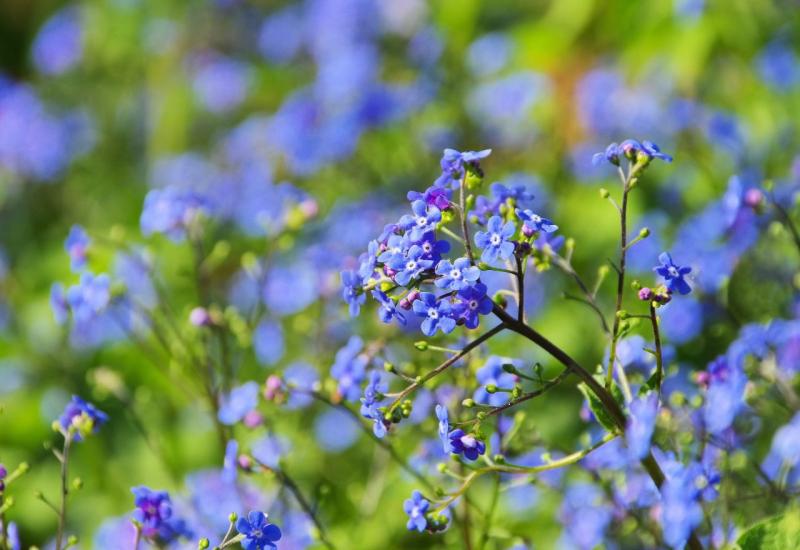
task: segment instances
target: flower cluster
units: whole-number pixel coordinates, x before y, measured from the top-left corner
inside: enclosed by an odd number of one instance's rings
[[[366,253],[361,255],[358,269],[341,272],[342,295],[349,307],[351,315],[357,315],[369,292],[378,302],[380,319],[387,324],[395,320],[405,325],[406,319],[401,310],[410,310],[421,319],[421,330],[428,337],[439,332],[449,335],[459,324],[471,329],[479,327],[480,317],[491,312],[494,305],[480,273],[500,264],[515,268],[515,258],[525,258],[558,228],[551,221],[526,208],[533,197],[523,185],[508,187],[500,183],[492,184],[490,196],[464,196],[480,185],[483,174],[479,161],[488,157],[491,151],[467,152],[446,149],[441,160],[441,174],[425,192],[410,192],[411,213],[403,216],[395,223],[387,225],[377,239],[370,242]],[[467,233],[460,240],[448,226],[460,218],[463,223],[460,233],[470,220],[481,228],[471,237]],[[473,239],[480,252],[480,264],[473,254],[472,243],[463,239]],[[445,255],[461,247],[466,255],[452,258]]]
[[[132,515],[132,520],[141,531],[142,536],[156,544],[169,544],[181,537],[192,537],[184,520],[175,516],[172,502],[168,493],[164,491],[155,491],[143,486],[139,486],[132,489],[135,509]]]

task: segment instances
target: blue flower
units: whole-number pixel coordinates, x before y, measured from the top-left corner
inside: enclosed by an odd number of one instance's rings
[[[676,471],[672,472],[662,487],[662,500],[660,518],[665,542],[672,548],[679,549],[684,547],[692,531],[703,521],[703,510],[698,500],[698,494],[692,470],[688,468],[679,467]]]
[[[440,209],[434,206],[428,206],[423,200],[418,200],[411,203],[413,215],[405,215],[400,219],[399,224],[404,230],[409,231],[409,236],[412,241],[420,241],[425,234],[434,230],[441,219],[441,213]]]
[[[80,11],[75,7],[68,7],[54,14],[42,27],[36,37],[32,46],[33,61],[39,71],[47,75],[58,75],[65,72],[77,64],[81,59],[83,52],[83,31]]]
[[[516,377],[502,368],[505,363],[514,364],[520,362],[514,359],[492,355],[486,361],[485,365],[477,371],[476,376],[478,382],[481,386],[474,392],[473,397],[476,403],[483,404],[488,404],[495,407],[505,404],[509,399],[509,392],[502,392],[490,393],[486,391],[486,386],[492,385],[505,389],[510,389],[516,384]]]
[[[420,294],[419,299],[413,302],[413,310],[419,317],[426,317],[421,326],[422,332],[427,336],[432,336],[439,328],[444,334],[449,334],[456,327],[456,321],[452,317],[453,309],[449,302],[442,300],[437,303],[437,299],[435,295],[431,293],[424,292]]]
[[[55,320],[59,325],[63,324],[68,320],[69,314],[69,307],[63,285],[60,283],[55,283],[51,286],[50,299],[50,304]]]
[[[277,549],[275,542],[281,539],[282,534],[278,526],[268,523],[267,515],[259,511],[251,511],[246,518],[242,517],[238,518],[235,526],[238,533],[245,536],[241,543],[243,550],[254,550]]]
[[[446,240],[436,240],[434,232],[429,232],[422,237],[417,243],[423,250],[423,258],[431,260],[436,264],[441,258],[442,254],[449,252],[450,248],[450,243]]]
[[[437,404],[435,408],[435,412],[438,420],[438,432],[443,451],[447,455],[449,455],[451,451],[449,435],[450,430],[449,421],[449,414],[445,405]]]
[[[449,209],[451,205],[452,190],[446,187],[434,184],[423,192],[411,191],[407,192],[407,199],[412,202],[417,201],[423,201],[427,204],[443,211]]]
[[[387,265],[390,265],[403,259],[409,247],[408,237],[404,235],[392,234],[387,237],[383,246],[382,247],[383,251],[378,255],[377,260]]]
[[[449,148],[444,150],[440,163],[442,174],[436,181],[434,185],[441,186],[452,184],[457,187],[463,177],[466,168],[471,168],[474,170],[479,170],[479,161],[487,157],[491,154],[491,149],[461,152]]]
[[[503,224],[502,218],[498,216],[493,216],[487,223],[487,231],[480,231],[475,234],[474,240],[476,245],[483,250],[481,261],[491,265],[496,262],[498,258],[505,260],[510,259],[514,252],[515,246],[510,239],[514,234],[516,230],[515,224],[510,221]]]
[[[252,381],[244,384],[231,390],[228,396],[222,397],[218,414],[218,418],[223,424],[230,425],[234,425],[243,419],[248,413],[256,408],[258,404],[259,385],[256,382]]]
[[[223,462],[222,478],[229,482],[233,482],[236,480],[238,471],[238,459],[239,445],[236,439],[232,439],[227,442]]]
[[[662,265],[654,268],[654,271],[659,275],[664,278],[666,286],[670,292],[678,292],[683,295],[687,294],[691,292],[691,288],[684,278],[688,274],[692,271],[691,267],[678,267],[673,261],[669,253],[664,252],[658,257]]]
[[[604,502],[602,491],[594,485],[582,482],[570,486],[566,491],[560,513],[560,519],[565,529],[564,535],[569,543],[562,546],[578,548],[584,550],[592,549],[604,542],[606,530],[613,519],[613,509]]]
[[[409,285],[408,283],[417,278],[426,270],[433,266],[433,261],[422,258],[424,254],[422,247],[413,244],[404,257],[400,258],[395,258],[393,262],[390,266],[396,273],[394,277],[396,282],[403,286]]]
[[[340,275],[342,283],[342,297],[349,307],[349,314],[354,317],[359,314],[361,305],[365,302],[366,297],[362,292],[363,280],[357,272],[353,271],[342,271]]]
[[[339,382],[338,386],[338,390],[344,399],[351,402],[358,400],[360,393],[360,385],[365,376],[368,360],[366,356],[361,353],[364,344],[360,338],[354,336],[350,338],[347,344],[336,353],[334,365],[331,368],[330,375]]]
[[[257,360],[262,365],[274,365],[283,357],[285,350],[284,336],[281,324],[268,318],[263,318],[256,327],[253,333],[253,346]]]
[[[84,229],[78,225],[74,225],[71,229],[64,246],[70,258],[71,268],[74,272],[79,272],[85,267],[87,258],[87,250],[90,244],[90,240]]]
[[[650,444],[658,414],[659,405],[657,393],[651,393],[646,396],[637,398],[630,403],[629,407],[631,412],[626,431],[626,440],[629,452],[633,459],[639,460],[645,457],[648,453],[650,449]]]
[[[374,273],[378,259],[378,255],[380,246],[378,241],[372,240],[368,245],[367,252],[360,257],[360,264],[358,274],[362,279],[370,279]]]
[[[427,524],[427,520],[425,516],[429,508],[430,502],[422,496],[420,492],[416,490],[412,493],[411,498],[404,501],[404,511],[409,517],[406,528],[410,531],[416,530],[420,532],[425,531]]]
[[[92,404],[73,394],[71,401],[67,405],[59,419],[59,424],[65,432],[73,432],[75,441],[79,441],[84,437],[90,434],[98,431],[100,427],[108,421],[108,416],[103,412],[98,409]]]
[[[133,513],[133,520],[139,524],[142,536],[160,544],[169,544],[182,536],[187,537],[193,536],[184,520],[174,517],[172,504],[169,494],[164,491],[155,491],[143,486],[131,488],[134,495],[134,504],[136,508]]]
[[[465,326],[470,329],[474,329],[478,327],[480,321],[479,316],[489,314],[493,308],[493,301],[487,294],[487,287],[482,283],[476,283],[475,285],[467,287],[459,291],[457,296],[460,300],[457,307],[458,317],[464,320]]]
[[[516,214],[523,222],[523,232],[526,236],[530,236],[537,232],[552,233],[558,229],[558,226],[553,224],[551,220],[540,216],[527,209],[516,209]]]
[[[479,268],[475,266],[471,266],[468,258],[459,258],[453,263],[446,259],[441,260],[436,267],[435,273],[441,276],[435,280],[435,285],[440,288],[458,291],[467,288],[477,281],[480,276],[480,272]]]
[[[654,158],[662,160],[669,163],[673,160],[672,156],[661,152],[659,146],[654,143],[650,141],[644,140],[641,145],[642,145],[642,149],[650,158]]]
[[[379,290],[372,290],[372,296],[379,302],[380,306],[378,312],[383,323],[391,323],[393,319],[397,319],[400,324],[405,325],[406,321],[404,314],[397,310],[397,305],[392,299],[383,292]]]
[[[203,106],[212,113],[225,113],[235,108],[243,102],[247,96],[250,78],[248,66],[239,61],[215,54],[201,60],[194,75],[192,84],[195,95]]]
[[[467,459],[472,461],[476,460],[479,456],[484,454],[486,449],[485,443],[475,437],[474,435],[465,433],[461,428],[450,431],[449,437],[451,452],[462,455]]]
[[[193,224],[200,214],[210,212],[210,203],[207,198],[194,191],[179,188],[175,186],[171,186],[160,189],[153,189],[146,195],[140,221],[140,225],[143,235],[148,236],[154,233],[162,233],[168,236],[173,242],[180,242],[184,240],[188,227]]]
[[[598,165],[605,160],[606,161],[616,166],[619,166],[619,157],[621,153],[619,145],[614,142],[609,145],[604,152],[595,153],[592,158],[592,162],[594,165]]]

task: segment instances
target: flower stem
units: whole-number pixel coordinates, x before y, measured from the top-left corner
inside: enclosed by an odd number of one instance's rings
[[[650,303],[650,318],[652,326],[655,345],[656,371],[655,383],[658,389],[658,394],[661,395],[661,387],[664,375],[663,362],[662,348],[659,327],[659,323],[655,307]]]
[[[463,177],[459,189],[459,208],[462,234],[467,255],[472,265],[475,265],[475,261],[472,249],[467,221],[465,193],[466,183],[468,172],[465,167]]]
[[[56,550],[61,550],[64,548],[63,543],[67,513],[66,512],[66,502],[68,494],[68,467],[69,453],[73,435],[68,431],[64,436],[64,445],[61,455],[59,459],[61,464],[60,474],[61,486],[61,493],[60,506],[58,514],[58,525],[56,539]]]

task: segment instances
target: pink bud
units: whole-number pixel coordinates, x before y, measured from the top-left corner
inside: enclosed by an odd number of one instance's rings
[[[205,308],[201,307],[195,307],[190,313],[189,319],[191,324],[198,327],[203,326],[207,326],[211,324],[211,320],[210,316],[208,312]]]
[[[744,198],[744,204],[751,208],[755,208],[762,204],[763,198],[763,194],[760,189],[755,188],[751,188],[746,191]]]
[[[653,291],[648,287],[644,287],[639,290],[638,294],[638,298],[643,301],[651,301],[653,298]]]
[[[264,419],[262,414],[256,410],[252,410],[246,414],[243,420],[244,425],[249,428],[255,428],[261,425]]]
[[[240,454],[237,460],[239,467],[243,470],[249,470],[253,467],[253,462],[251,458],[244,454]]]
[[[278,376],[274,375],[270,375],[267,379],[263,393],[265,399],[269,400],[273,400],[277,395],[280,389],[282,384],[281,380]]]

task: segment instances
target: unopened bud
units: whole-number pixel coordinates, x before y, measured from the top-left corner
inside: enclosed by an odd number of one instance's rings
[[[639,238],[642,239],[646,238],[650,235],[650,231],[649,228],[645,227],[639,231]]]
[[[422,351],[426,351],[428,348],[428,343],[425,341],[418,341],[414,343],[414,346],[417,350]]]
[[[608,190],[605,188],[601,188],[599,191],[602,199],[606,199],[609,198],[610,194]]]

